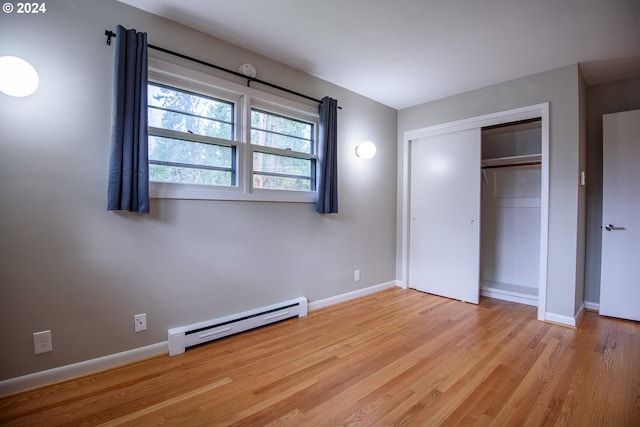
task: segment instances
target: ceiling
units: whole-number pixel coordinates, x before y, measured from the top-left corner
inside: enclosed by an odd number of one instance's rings
[[[640,75],[640,0],[286,0],[119,0],[128,4],[212,35],[353,91],[396,109],[400,109],[512,79],[580,62],[587,84],[596,84]]]

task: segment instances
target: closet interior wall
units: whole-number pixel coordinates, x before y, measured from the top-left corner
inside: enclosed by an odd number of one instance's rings
[[[480,286],[481,295],[537,306],[540,258],[541,190],[541,122],[537,120],[486,128],[482,129],[482,180]]]

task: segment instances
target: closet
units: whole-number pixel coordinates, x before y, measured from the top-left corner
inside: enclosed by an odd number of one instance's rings
[[[549,104],[543,103],[427,127],[404,132],[402,161],[402,264],[401,277],[404,286],[425,292],[471,303],[480,304],[480,295],[537,306],[540,321],[546,318],[546,306],[549,211]]]
[[[541,189],[541,120],[534,119],[482,128],[481,145],[481,210],[480,243],[480,295],[537,306],[540,263]]]

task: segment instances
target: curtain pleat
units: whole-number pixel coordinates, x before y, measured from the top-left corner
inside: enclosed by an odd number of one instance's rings
[[[319,108],[319,149],[318,153],[319,171],[318,183],[317,187],[318,193],[318,197],[316,209],[318,213],[338,213],[338,188],[337,153],[337,100],[328,97],[324,97]]]
[[[147,116],[147,35],[118,26],[116,32],[113,98],[107,208],[109,210],[127,210],[132,212],[149,213],[148,139]]]

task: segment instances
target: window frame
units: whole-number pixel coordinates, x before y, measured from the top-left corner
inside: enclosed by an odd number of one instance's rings
[[[233,147],[235,151],[236,186],[224,186],[162,182],[149,182],[150,197],[160,199],[186,199],[287,202],[316,203],[318,190],[305,191],[253,188],[253,160],[254,146],[250,141],[251,129],[251,112],[252,108],[313,124],[313,148],[311,154],[259,146],[259,152],[311,159],[316,183],[318,178],[318,113],[316,105],[308,105],[248,87],[180,65],[150,56],[148,60],[148,78],[150,82],[231,102],[234,106],[234,140],[228,140],[199,135],[187,134],[180,132],[158,128],[149,128],[149,135],[165,134],[175,138],[176,132],[181,140],[189,140]]]
[[[314,190],[310,191],[281,190],[252,188],[256,192],[268,192],[281,191],[299,193],[315,193],[316,197],[313,199],[314,203],[317,199],[318,165],[318,143],[317,139],[318,135],[318,114],[303,114],[299,112],[295,113],[283,106],[271,104],[259,99],[254,99],[249,106],[249,114],[247,124],[248,131],[247,138],[247,145],[250,150],[249,157],[253,163],[253,153],[257,152],[295,158],[303,159],[312,161],[311,169],[314,176],[310,177]],[[268,114],[278,115],[283,117],[313,124],[312,146],[311,153],[306,153],[298,151],[293,151],[251,143],[251,111],[255,109]],[[251,166],[251,174],[253,174],[253,164]],[[251,178],[251,184],[253,187],[253,175]]]

